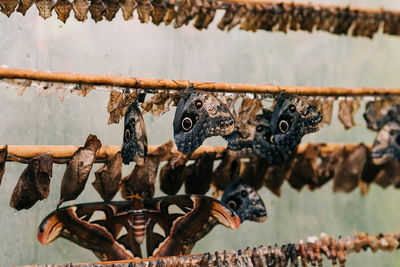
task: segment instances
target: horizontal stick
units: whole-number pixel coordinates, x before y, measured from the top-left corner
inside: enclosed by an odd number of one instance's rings
[[[290,94],[321,96],[369,96],[400,95],[400,88],[353,88],[331,87],[295,86],[281,86],[266,84],[253,84],[233,83],[211,82],[198,81],[190,82],[182,80],[154,79],[101,75],[78,74],[59,72],[37,71],[20,69],[4,68],[0,68],[0,79],[25,79],[38,81],[95,85],[112,86],[124,88],[151,90],[182,90],[192,84],[194,89],[202,91],[215,92],[250,93],[277,94],[283,91]]]
[[[79,146],[73,145],[8,145],[8,161],[13,161],[23,163],[28,163],[28,160],[41,154],[46,152],[52,155],[55,163],[62,164],[67,163]],[[104,145],[98,152],[96,161],[97,163],[104,162],[106,159],[111,157],[121,150],[121,146],[117,145]],[[217,157],[223,156],[222,155],[226,149],[226,146],[209,146],[203,145],[196,150],[191,156],[191,159],[195,159],[205,153],[216,153]],[[321,147],[321,151],[330,152],[342,148],[343,146],[350,150],[354,149],[358,144],[329,143],[331,144],[325,144]],[[300,144],[297,149],[297,153],[303,153],[308,144]],[[152,153],[158,146],[151,145],[148,149],[148,153]],[[173,153],[180,153],[174,146]]]

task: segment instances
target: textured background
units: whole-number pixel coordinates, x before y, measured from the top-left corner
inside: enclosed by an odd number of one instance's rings
[[[217,30],[216,25],[223,13],[219,13],[208,30],[198,31],[191,27],[176,29],[170,26],[141,25],[137,19],[125,22],[119,12],[115,21],[94,23],[91,19],[82,24],[71,17],[65,25],[54,16],[45,21],[37,15],[36,7],[32,7],[24,18],[19,12],[8,18],[0,13],[0,63],[10,67],[96,74],[121,74],[127,76],[195,80],[277,84],[288,85],[399,87],[400,38],[379,34],[373,40],[332,35],[323,32],[307,33],[303,32],[275,33],[261,31],[253,33],[234,30],[228,33]],[[300,194],[285,184],[281,198],[277,198],[264,188],[260,192],[268,208],[269,218],[264,224],[246,222],[235,232],[219,226],[197,244],[193,252],[203,252],[293,241],[324,231],[336,235],[351,235],[354,230],[374,233],[399,230],[398,200],[400,192],[390,188],[385,191],[373,184],[367,197],[361,197],[358,189],[350,194],[332,194],[332,182],[312,193],[305,189]],[[106,125],[108,117],[106,109],[109,93],[101,91],[91,92],[85,99],[69,93],[61,103],[55,93],[49,97],[37,97],[34,89],[28,89],[23,97],[18,97],[16,91],[1,87],[0,108],[3,115],[0,120],[0,144],[45,145],[83,144],[89,133],[97,134],[104,145],[121,144],[123,125]],[[36,230],[41,220],[54,209],[59,196],[59,187],[65,166],[54,165],[50,197],[28,210],[16,212],[7,205],[13,189],[25,165],[8,162],[0,194],[0,266],[44,263],[83,262],[97,260],[92,253],[67,241],[60,239],[47,246],[40,245],[36,239]],[[335,116],[334,122],[317,133],[306,137],[303,141],[324,142],[373,142],[374,133],[366,130],[360,111],[357,115],[358,126],[346,132]],[[160,144],[172,137],[173,111],[159,118],[144,115],[150,144]],[[376,253],[367,252],[348,257],[348,266],[396,266],[400,260],[400,253]],[[375,7],[400,8],[399,1],[381,0],[314,1]],[[82,195],[74,203],[101,200],[90,184],[95,179],[92,173]],[[208,144],[223,144],[221,137],[208,140]],[[132,165],[123,169],[124,176],[132,170]],[[95,164],[94,171],[101,166]]]

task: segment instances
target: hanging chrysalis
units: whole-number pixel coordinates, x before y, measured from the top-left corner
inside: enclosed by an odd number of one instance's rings
[[[128,164],[133,161],[140,165],[144,164],[146,159],[148,143],[147,145],[147,135],[145,125],[142,114],[136,102],[134,100],[130,105],[125,115],[124,126],[124,131],[122,147],[121,154],[124,164]]]

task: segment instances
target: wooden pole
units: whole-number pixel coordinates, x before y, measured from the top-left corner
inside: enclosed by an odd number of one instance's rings
[[[45,152],[50,153],[53,157],[55,163],[62,164],[66,163],[80,146],[72,145],[8,145],[8,154],[7,161],[13,161],[23,163],[28,163],[28,160]],[[101,147],[97,154],[96,162],[98,163],[103,162],[114,155],[121,150],[121,146],[117,145],[107,145]],[[195,159],[205,153],[216,153],[216,157],[221,157],[226,150],[226,146],[207,146],[203,145],[196,150],[191,156],[191,159]],[[348,150],[352,150],[359,144],[328,143],[330,144],[321,144],[321,151],[326,152],[330,152],[344,147]],[[305,143],[298,146],[297,151],[300,154],[304,152],[308,144]],[[148,153],[152,153],[158,146],[151,145],[148,149]],[[173,153],[180,153],[174,146]]]
[[[189,82],[184,80],[153,79],[102,75],[78,74],[58,72],[38,71],[20,69],[4,68],[0,68],[0,79],[23,79],[39,81],[80,84],[93,85],[113,86],[117,87],[134,89],[139,88],[146,90],[183,90],[185,86],[189,87]],[[273,94],[277,94],[283,91],[290,94],[321,96],[373,96],[396,95],[400,95],[400,88],[353,88],[331,87],[295,86],[281,86],[266,84],[253,84],[233,83],[213,82],[195,81],[190,83],[197,90],[212,92],[252,93]]]

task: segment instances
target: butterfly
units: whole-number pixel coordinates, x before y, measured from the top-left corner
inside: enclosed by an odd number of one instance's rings
[[[383,126],[383,127],[378,133],[373,144],[372,151],[372,157],[373,163],[378,165],[383,164],[393,159],[400,161],[400,124],[396,122],[389,122]]]
[[[206,138],[219,135],[224,136],[231,134],[235,128],[235,122],[234,117],[227,106],[222,103],[219,99],[208,93],[195,92],[191,90],[183,95],[182,99],[179,102],[175,114],[173,124],[174,134],[174,138],[178,151],[184,154],[189,154],[193,152],[203,143]]]
[[[133,101],[130,105],[125,115],[124,124],[124,131],[122,147],[121,154],[124,164],[128,164],[132,161],[134,161],[141,166],[145,161],[147,154],[147,149],[148,145],[147,140],[147,135],[145,125],[142,114],[138,106],[137,102]]]
[[[256,115],[255,126],[256,130],[254,135],[253,144],[253,148],[256,154],[264,158],[273,163],[280,163],[288,158],[290,154],[300,142],[304,135],[318,131],[322,126],[322,116],[316,107],[305,99],[297,95],[287,94],[283,92],[275,99],[275,104],[272,111],[264,110],[262,115]]]
[[[221,199],[222,202],[227,204],[239,217],[242,223],[247,220],[258,222],[264,222],[267,218],[267,211],[263,202],[261,198],[255,189],[238,179],[235,180],[225,188],[224,192]]]
[[[228,206],[217,200],[206,196],[190,195],[180,195],[157,198],[143,199],[133,196],[130,201],[104,202],[81,204],[65,207],[52,212],[43,220],[39,227],[37,237],[40,243],[49,244],[57,238],[62,237],[74,242],[79,245],[93,251],[100,260],[118,260],[131,259],[142,256],[140,245],[145,237],[148,256],[188,255],[196,242],[207,234],[218,223],[235,230],[241,223],[240,219]],[[103,216],[99,219],[98,212]]]

